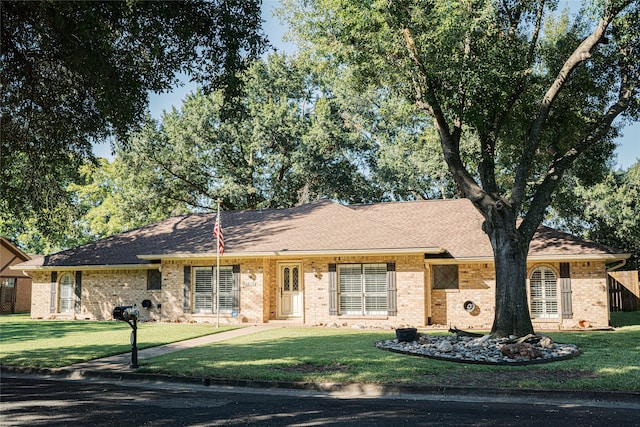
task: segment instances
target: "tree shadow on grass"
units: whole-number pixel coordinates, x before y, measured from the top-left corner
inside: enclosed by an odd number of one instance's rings
[[[19,322],[0,322],[0,341],[4,346],[16,342],[23,342],[29,340],[35,340],[55,338],[59,338],[74,334],[83,334],[128,329],[129,326],[121,322],[75,321],[23,321]]]
[[[636,358],[640,344],[640,330],[629,331],[555,334],[557,342],[577,343],[585,353],[578,358],[546,365],[534,365],[518,367],[459,364],[382,351],[373,346],[376,341],[391,338],[389,333],[344,333],[322,336],[288,336],[272,337],[267,333],[242,340],[233,340],[182,351],[142,361],[141,365],[146,371],[197,377],[256,380],[360,383],[396,383],[434,385],[498,387],[517,387],[544,388],[546,384],[554,388],[571,388],[640,391],[640,371]],[[615,352],[617,357],[608,358],[601,355]]]
[[[46,368],[57,368],[71,365],[77,363],[91,360],[125,353],[131,351],[130,345],[111,345],[105,344],[103,345],[94,345],[44,348],[16,351],[7,353],[2,359],[2,366],[16,366]]]

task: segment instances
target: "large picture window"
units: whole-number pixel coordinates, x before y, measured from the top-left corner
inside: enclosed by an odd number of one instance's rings
[[[193,313],[200,314],[210,314],[215,313],[216,303],[216,288],[215,284],[216,274],[216,267],[193,267]],[[230,313],[239,306],[237,289],[240,287],[234,286],[234,268],[231,266],[221,266],[219,275],[220,281],[219,291],[220,295],[219,301],[220,313]]]
[[[386,315],[388,311],[387,296],[387,264],[347,264],[338,266],[338,288],[339,306],[340,314],[355,315]]]
[[[61,278],[59,288],[60,288],[59,297],[59,313],[73,313],[75,304],[75,282],[74,275],[70,273],[64,273]]]
[[[539,267],[534,269],[531,275],[530,280],[531,312],[532,318],[558,318],[558,301],[557,282],[555,273],[549,267]]]

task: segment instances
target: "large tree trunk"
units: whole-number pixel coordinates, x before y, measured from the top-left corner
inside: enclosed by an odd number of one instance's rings
[[[530,316],[526,287],[526,264],[529,241],[519,233],[516,227],[516,217],[511,208],[502,201],[498,201],[492,208],[484,224],[483,228],[490,238],[494,253],[495,271],[496,276],[495,315],[491,335],[495,337],[505,337],[511,335],[521,337],[534,332]]]

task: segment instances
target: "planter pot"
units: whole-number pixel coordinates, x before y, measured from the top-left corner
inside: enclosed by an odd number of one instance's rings
[[[579,322],[579,326],[582,328],[590,328],[591,326],[590,322],[587,320],[580,320]]]
[[[401,342],[411,342],[416,340],[417,338],[417,329],[415,328],[398,328],[400,329],[396,329],[396,336],[398,341]]]

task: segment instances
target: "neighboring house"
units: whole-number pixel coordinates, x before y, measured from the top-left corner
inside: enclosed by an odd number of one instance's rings
[[[32,281],[31,277],[27,276],[20,271],[10,269],[11,266],[22,263],[32,258],[19,249],[7,239],[0,236],[0,314],[21,313],[28,313],[31,305],[31,297]]]
[[[232,211],[222,212],[225,250],[218,273],[216,269],[216,243],[213,233],[215,213],[191,214],[172,218],[22,264],[17,267],[34,274],[32,318],[110,319],[114,306],[138,304],[142,319],[173,321],[219,321],[223,323],[263,323],[280,320],[312,325],[421,326],[437,324],[462,328],[490,328],[494,319],[495,289],[492,248],[481,228],[483,218],[467,199],[350,205],[346,206],[324,200],[288,209]],[[594,327],[609,326],[607,266],[629,257],[610,248],[541,226],[531,244],[528,262],[528,293],[534,326],[539,329],[575,328],[584,320]],[[219,272],[219,293],[215,282]]]

